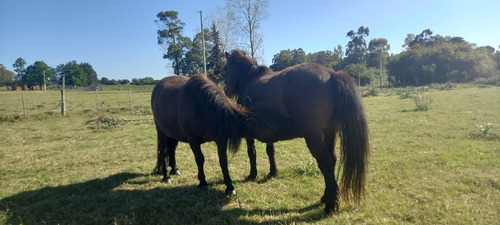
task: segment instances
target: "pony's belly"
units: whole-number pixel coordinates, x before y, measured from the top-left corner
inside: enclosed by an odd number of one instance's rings
[[[286,129],[274,130],[271,132],[263,132],[262,136],[258,137],[257,139],[262,142],[267,143],[276,142],[282,140],[290,140],[295,138],[302,137],[296,129],[288,128],[290,129]]]

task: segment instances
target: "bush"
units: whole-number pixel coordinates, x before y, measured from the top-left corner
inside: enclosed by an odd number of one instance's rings
[[[416,108],[415,110],[418,111],[426,111],[430,110],[432,103],[432,97],[429,95],[421,96],[423,95],[418,95],[413,99],[415,100]]]

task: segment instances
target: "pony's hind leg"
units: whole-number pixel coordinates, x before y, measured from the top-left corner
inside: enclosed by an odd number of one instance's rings
[[[168,137],[167,138],[166,145],[168,154],[169,164],[169,165],[171,168],[170,174],[173,175],[180,175],[178,168],[176,164],[176,158],[175,156],[176,148],[178,144],[178,140]]]
[[[310,135],[307,137],[305,137],[306,143],[311,153],[316,160],[321,171],[324,177],[325,183],[325,190],[324,195],[321,199],[325,206],[324,210],[326,214],[330,214],[334,212],[338,211],[339,206],[338,191],[338,185],[336,181],[335,181],[333,160],[332,158],[332,154],[328,151],[321,135]]]
[[[197,143],[189,142],[189,144],[191,148],[194,155],[195,159],[198,169],[198,178],[200,183],[199,183],[198,187],[202,189],[206,189],[208,188],[208,184],[205,177],[204,170],[204,161],[205,161],[203,153],[202,154],[200,143]]]
[[[227,155],[227,141],[219,141],[221,142],[217,142],[218,149],[219,163],[223,174],[224,182],[226,186],[225,194],[229,196],[232,195],[236,194],[235,189],[232,183],[229,172],[228,168]]]
[[[275,152],[275,148],[274,143],[267,143],[266,146],[266,152],[268,156],[270,165],[270,171],[268,175],[268,178],[276,177],[278,172],[277,165],[276,167]]]
[[[156,174],[162,174],[163,176],[162,182],[170,183],[170,176],[167,169],[168,165],[168,156],[166,147],[167,145],[167,137],[157,126],[157,164],[153,172]]]

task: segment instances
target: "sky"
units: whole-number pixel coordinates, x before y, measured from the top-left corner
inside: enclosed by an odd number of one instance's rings
[[[0,0],[0,63],[13,72],[12,64],[20,57],[26,60],[28,66],[37,61],[43,61],[52,67],[75,60],[79,63],[86,62],[92,65],[99,78],[105,77],[109,79],[128,79],[150,77],[157,79],[172,75],[171,62],[162,58],[164,52],[157,43],[157,26],[154,21],[158,12],[171,10],[179,12],[179,17],[185,24],[183,35],[192,38],[201,30],[199,10],[203,11],[204,27],[211,28],[209,18],[215,14],[217,8],[225,7],[225,0],[84,0]],[[351,30],[357,31],[360,26],[369,27],[370,33],[366,39],[367,43],[374,38],[386,38],[391,47],[390,52],[396,54],[403,51],[402,45],[408,33],[419,35],[424,29],[431,29],[435,35],[463,37],[466,41],[481,46],[489,45],[499,50],[500,36],[500,1],[496,0],[375,0],[353,0],[349,1],[329,0],[311,0],[305,1],[283,0],[270,0],[269,18],[262,22],[260,31],[263,35],[263,64],[268,65],[272,64],[273,56],[282,50],[302,48],[307,53],[333,49],[340,44],[344,51],[350,39],[345,35]]]

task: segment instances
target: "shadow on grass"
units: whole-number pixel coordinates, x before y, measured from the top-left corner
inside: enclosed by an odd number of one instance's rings
[[[305,208],[296,210],[284,209],[277,210],[259,209],[247,210],[242,208],[223,210],[224,206],[233,200],[225,196],[224,192],[213,188],[203,191],[194,186],[187,186],[173,187],[169,186],[144,189],[148,182],[141,181],[147,175],[132,173],[119,173],[103,179],[96,179],[81,183],[55,187],[48,187],[37,190],[23,192],[0,200],[0,221],[4,220],[5,224],[241,224],[255,224],[242,217],[256,215],[273,215],[294,212],[301,214],[311,210],[316,210],[321,207],[319,203]],[[288,218],[294,221],[313,221],[321,219],[322,215],[309,215],[305,218]],[[268,223],[277,223],[277,219]],[[124,184],[125,188],[119,187]]]

